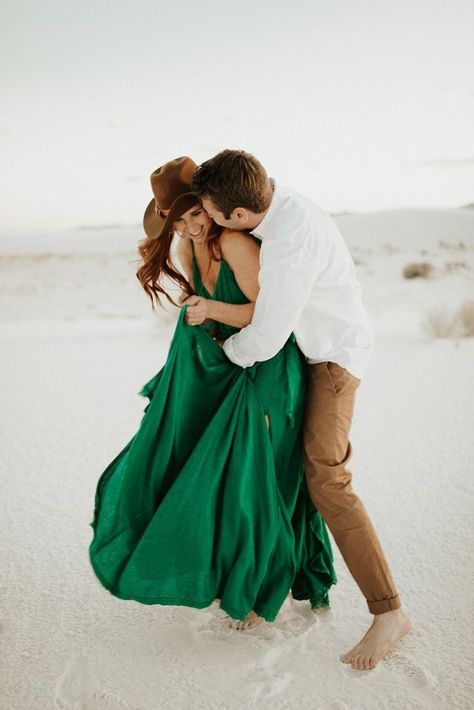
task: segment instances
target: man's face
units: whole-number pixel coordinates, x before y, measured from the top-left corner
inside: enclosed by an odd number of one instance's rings
[[[201,202],[208,215],[213,219],[215,223],[221,226],[237,230],[242,230],[246,228],[246,226],[243,222],[240,208],[234,210],[231,215],[230,219],[226,219],[223,213],[219,211],[219,210],[210,198],[206,197],[202,197]]]

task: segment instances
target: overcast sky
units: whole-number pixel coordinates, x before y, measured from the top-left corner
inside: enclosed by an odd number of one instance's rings
[[[252,151],[277,180],[304,193],[328,211],[373,210],[404,206],[452,207],[474,201],[474,2],[470,0],[275,0],[271,1],[181,0],[95,0],[91,3],[64,0],[1,0],[1,77],[0,151],[1,231],[58,229],[82,225],[139,222],[151,197],[148,174],[165,161],[187,154],[199,163],[227,146]]]

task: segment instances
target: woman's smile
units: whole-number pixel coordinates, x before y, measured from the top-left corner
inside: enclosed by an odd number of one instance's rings
[[[191,239],[196,243],[201,244],[205,242],[211,219],[199,204],[186,212],[178,219],[174,223],[175,228],[181,236],[187,237]]]

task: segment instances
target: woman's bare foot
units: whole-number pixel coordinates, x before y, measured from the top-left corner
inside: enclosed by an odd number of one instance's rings
[[[240,630],[249,630],[255,628],[260,625],[266,623],[266,620],[262,617],[258,616],[252,609],[246,616],[244,620],[234,619],[228,617],[226,618],[230,619],[229,627]]]
[[[399,639],[408,633],[412,627],[409,617],[402,609],[398,609],[375,615],[372,624],[361,641],[348,652],[340,656],[340,660],[344,663],[352,664],[353,669],[366,670],[373,669],[385,656]]]

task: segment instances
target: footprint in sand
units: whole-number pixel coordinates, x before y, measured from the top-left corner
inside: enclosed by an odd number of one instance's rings
[[[64,673],[57,681],[54,692],[53,707],[57,710],[134,710],[134,708],[126,702],[115,692],[109,689],[101,688],[94,671],[94,660],[84,648],[81,652],[70,658],[66,665]]]
[[[385,659],[381,664],[380,682],[386,685],[391,685],[399,687],[417,689],[426,688],[429,683],[426,673],[415,662],[410,659],[394,653],[390,657]]]
[[[413,661],[398,655],[392,654],[390,658],[386,658],[372,670],[355,670],[348,664],[341,664],[340,671],[347,677],[357,680],[362,680],[378,686],[394,687],[419,690],[428,687],[428,679],[424,671]]]
[[[246,678],[247,690],[254,685],[255,689],[252,696],[253,702],[262,702],[270,699],[274,697],[284,697],[284,695],[294,680],[294,674],[275,670],[270,671],[264,668],[258,667],[248,673]]]

